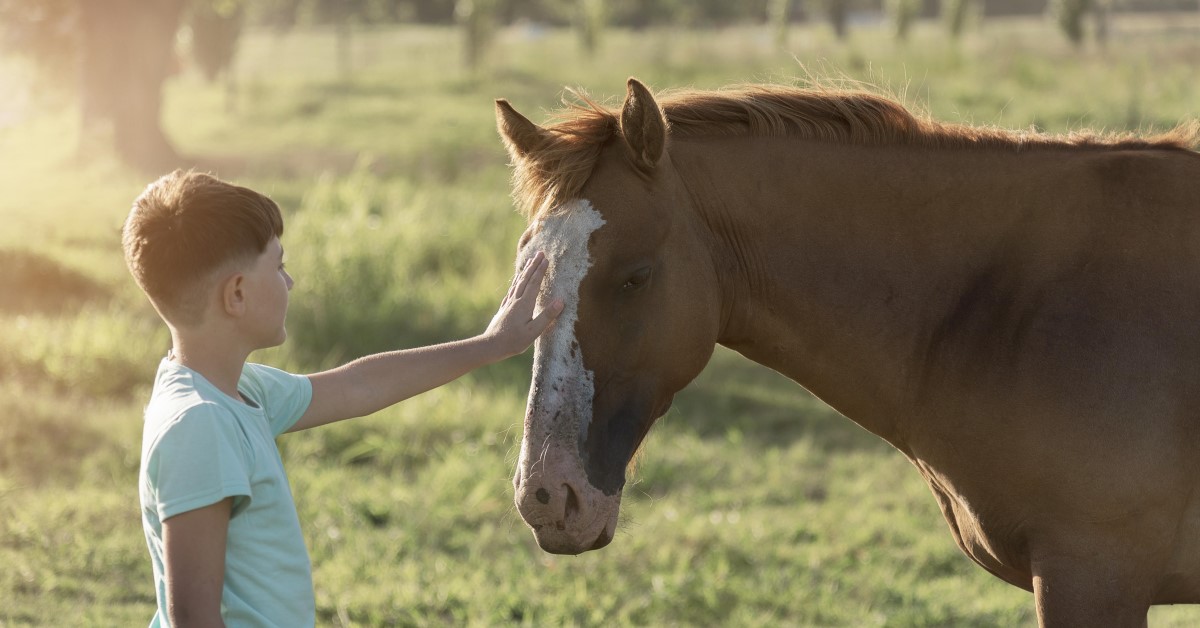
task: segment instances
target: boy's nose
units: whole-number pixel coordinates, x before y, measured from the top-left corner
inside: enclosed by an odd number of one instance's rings
[[[286,280],[286,284],[288,291],[292,290],[295,282],[293,278],[290,274],[285,271],[284,273]]]

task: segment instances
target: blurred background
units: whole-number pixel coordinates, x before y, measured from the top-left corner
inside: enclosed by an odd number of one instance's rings
[[[495,132],[492,101],[503,96],[534,121],[546,120],[573,86],[616,106],[631,75],[658,89],[768,82],[802,86],[813,80],[869,85],[938,120],[1060,133],[1087,130],[1150,132],[1200,116],[1200,0],[0,0],[0,625],[143,625],[153,613],[154,591],[136,503],[141,411],[169,336],[124,270],[118,232],[132,200],[149,181],[177,167],[201,169],[272,195],[284,209],[289,267],[295,277],[287,344],[251,359],[305,373],[367,353],[462,337],[483,330],[505,290],[523,220],[512,208],[505,155]],[[369,418],[279,439],[314,564],[319,625],[1010,626],[1035,624],[1032,596],[994,579],[958,552],[927,488],[901,455],[780,376],[720,349],[707,369],[652,431],[626,490],[622,527],[611,547],[575,558],[542,554],[511,504],[511,484],[530,369],[529,355],[492,367]],[[1200,624],[1194,607],[1155,608],[1152,627]]]

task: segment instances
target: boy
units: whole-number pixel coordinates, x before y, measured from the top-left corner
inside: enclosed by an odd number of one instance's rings
[[[559,301],[534,316],[534,302],[548,263],[540,253],[518,274],[487,330],[473,338],[424,348],[373,355],[325,372],[303,377],[245,361],[252,351],[281,344],[286,336],[284,321],[293,280],[283,266],[283,223],[278,206],[266,196],[201,173],[176,171],[149,185],[134,203],[123,229],[123,245],[128,268],[172,333],[172,349],[159,366],[150,403],[146,407],[139,486],[143,526],[152,561],[158,605],[150,626],[235,625],[295,627],[315,624],[315,608],[309,559],[274,437],[373,412],[450,381],[474,369],[523,352],[563,309]]]

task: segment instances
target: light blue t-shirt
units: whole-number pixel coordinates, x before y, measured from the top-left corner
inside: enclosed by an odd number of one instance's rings
[[[164,358],[159,367],[150,403],[146,407],[139,482],[143,527],[152,561],[158,605],[151,627],[169,626],[164,575],[162,520],[233,497],[227,540],[221,610],[226,626],[266,626],[284,628],[313,626],[316,620],[310,563],[291,492],[274,438],[293,426],[310,405],[312,390],[308,378],[260,365],[246,363],[237,387],[248,404],[225,395],[199,373]]]

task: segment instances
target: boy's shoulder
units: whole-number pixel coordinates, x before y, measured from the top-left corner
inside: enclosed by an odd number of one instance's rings
[[[243,368],[238,386],[244,396],[250,396],[251,400],[256,402],[269,401],[270,396],[287,392],[307,382],[307,378],[278,368],[251,362],[246,362]]]
[[[260,409],[266,417],[273,434],[277,436],[291,428],[307,409],[312,399],[312,386],[308,377],[261,364],[246,363],[239,381],[239,390],[243,396]]]
[[[208,420],[225,418],[236,419],[232,410],[221,398],[222,394],[197,373],[165,358],[159,366],[150,400],[144,411],[144,445],[150,446],[175,424],[189,418]]]
[[[294,424],[307,408],[311,398],[311,384],[307,377],[260,364],[246,363],[238,383],[239,392],[247,403],[233,399],[208,382],[203,375],[173,361],[164,359],[157,373],[150,402],[146,407],[144,440],[153,440],[155,435],[188,415],[216,413],[235,422],[259,422],[263,416],[272,435],[279,435]]]
[[[219,402],[221,392],[199,373],[168,358],[164,358],[159,365],[155,378],[148,409],[155,408],[184,408],[209,402]]]

